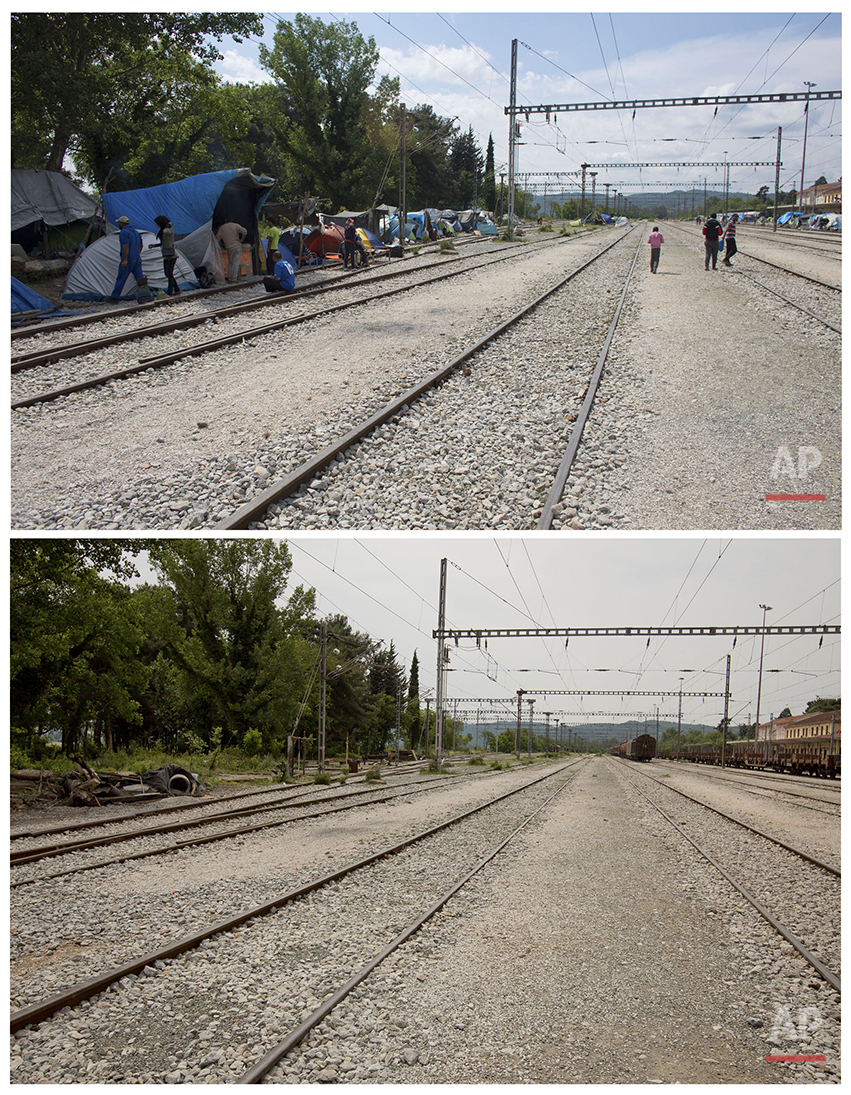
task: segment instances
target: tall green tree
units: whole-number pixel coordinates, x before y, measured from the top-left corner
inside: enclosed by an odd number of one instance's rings
[[[262,35],[262,18],[256,14],[202,13],[102,13],[65,11],[11,14],[11,105],[13,166],[61,171],[67,154],[74,152],[82,138],[93,134],[112,117],[117,101],[135,101],[137,110],[146,111],[150,86],[147,74],[150,66],[161,72],[163,57],[184,65],[188,57],[207,67],[221,56],[216,43],[226,36]]]
[[[495,175],[495,163],[494,144],[492,134],[490,134],[488,141],[485,159],[484,174],[482,185],[482,208],[495,213],[496,209],[497,193]]]
[[[450,154],[453,140],[457,131],[454,120],[438,116],[429,104],[420,104],[410,109],[411,131],[407,141],[408,157],[408,167],[406,175],[408,202],[409,210],[424,207],[449,208],[454,202]]]
[[[450,160],[456,208],[472,208],[477,201],[479,194],[479,183],[482,167],[482,158],[471,125],[467,132],[459,135],[453,141]]]
[[[369,110],[368,89],[374,78],[379,56],[374,38],[364,39],[355,24],[342,21],[331,25],[301,13],[291,22],[279,22],[271,49],[260,45],[260,63],[278,84],[278,109],[268,120],[285,155],[289,182],[295,193],[308,192],[327,201],[334,209],[360,207],[370,202],[380,174],[380,161],[369,144],[362,123]]]
[[[313,606],[313,593],[298,586],[280,608],[277,603],[286,592],[291,562],[286,544],[266,541],[192,539],[150,542],[149,560],[171,593],[180,630],[168,643],[169,655],[210,710],[222,731],[222,747],[239,744],[249,728],[261,729],[269,743],[279,738],[293,722],[308,678],[308,667],[312,657],[303,638]]]
[[[125,580],[136,572],[132,558],[135,543],[76,540],[16,540],[10,542],[10,712],[12,726],[30,740],[52,730],[61,731],[63,749],[70,754],[79,748],[89,725],[118,716],[134,722],[140,718],[134,695],[144,686],[144,668],[135,660],[142,636],[131,608]]]

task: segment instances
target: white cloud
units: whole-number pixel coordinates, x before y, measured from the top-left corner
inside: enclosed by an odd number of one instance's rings
[[[234,50],[225,50],[223,60],[216,65],[218,73],[224,81],[231,83],[263,83],[270,82],[270,77],[254,60],[243,55]]]

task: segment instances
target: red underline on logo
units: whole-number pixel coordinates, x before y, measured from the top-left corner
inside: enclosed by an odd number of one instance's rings
[[[765,501],[826,501],[826,495],[822,494],[814,494],[810,495],[804,494],[765,494]]]
[[[766,1055],[765,1061],[769,1063],[782,1062],[824,1062],[826,1059],[825,1055]]]

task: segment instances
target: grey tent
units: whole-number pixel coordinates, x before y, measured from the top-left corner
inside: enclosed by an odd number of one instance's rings
[[[47,171],[15,169],[11,171],[11,230],[15,231],[36,221],[43,221],[50,226],[64,225],[79,220],[89,221],[97,209],[97,202],[79,189],[61,173]]]

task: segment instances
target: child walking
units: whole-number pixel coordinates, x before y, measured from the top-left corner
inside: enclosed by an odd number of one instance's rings
[[[651,248],[650,261],[650,266],[651,272],[655,274],[658,268],[661,250],[661,246],[664,242],[663,236],[659,231],[658,226],[655,226],[648,239]]]

